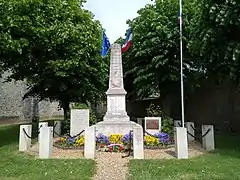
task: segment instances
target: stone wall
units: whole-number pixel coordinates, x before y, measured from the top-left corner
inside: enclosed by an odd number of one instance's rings
[[[35,117],[43,118],[48,117],[57,116],[61,116],[63,115],[63,111],[58,109],[58,102],[52,102],[52,103],[48,100],[44,100],[40,102],[35,98],[28,98],[24,100],[22,100],[22,99],[24,95],[27,90],[27,86],[25,82],[21,81],[15,82],[16,81],[8,82],[4,82],[6,77],[11,73],[6,72],[6,74],[5,72],[0,80],[0,120],[15,119],[20,121],[27,120],[25,121],[30,121]]]

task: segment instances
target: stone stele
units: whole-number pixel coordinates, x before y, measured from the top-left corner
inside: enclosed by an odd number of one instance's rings
[[[129,133],[130,130],[133,130],[133,127],[140,126],[140,125],[130,120],[129,116],[127,115],[126,108],[126,95],[127,93],[124,88],[123,81],[122,57],[121,52],[121,45],[119,44],[113,44],[111,47],[110,71],[109,82],[109,87],[106,93],[107,95],[107,111],[104,117],[102,122],[100,122],[95,125],[96,126],[97,134],[102,133],[106,135],[118,133],[122,134]]]

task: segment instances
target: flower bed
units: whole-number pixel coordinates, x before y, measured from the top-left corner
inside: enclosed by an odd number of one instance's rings
[[[112,134],[109,136],[107,136],[103,134],[98,134],[96,137],[96,146],[97,150],[107,152],[124,152],[128,151],[130,146],[130,141],[132,146],[133,133],[128,133],[124,135],[120,134]],[[158,134],[150,135],[145,135],[144,138],[144,147],[153,149],[160,148],[166,148],[170,146],[174,143],[173,138],[169,135],[165,133],[156,133]],[[57,147],[65,149],[83,149],[84,145],[84,136],[80,136],[75,138],[71,137],[67,137],[61,138],[53,144]]]

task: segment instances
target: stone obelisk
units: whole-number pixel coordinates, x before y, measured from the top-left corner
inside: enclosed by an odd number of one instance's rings
[[[127,92],[124,90],[123,77],[122,60],[121,49],[121,45],[119,44],[113,44],[111,47],[110,71],[109,82],[109,87],[106,93],[107,95],[107,111],[103,119],[103,121],[96,124],[96,128],[99,133],[110,134],[117,133],[121,133],[121,134],[129,132],[134,126],[138,126],[138,124],[134,122],[132,122],[127,114],[126,109],[126,96]]]

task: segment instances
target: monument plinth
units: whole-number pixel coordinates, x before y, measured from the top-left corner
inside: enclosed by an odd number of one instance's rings
[[[96,124],[96,128],[98,132],[98,133],[111,134],[119,133],[121,134],[128,133],[131,129],[132,131],[133,127],[140,126],[136,123],[131,121],[126,111],[126,95],[127,93],[124,88],[123,81],[122,57],[121,52],[121,45],[119,44],[113,44],[111,47],[110,71],[109,82],[109,88],[106,93],[107,95],[107,111],[103,119],[103,121]]]

